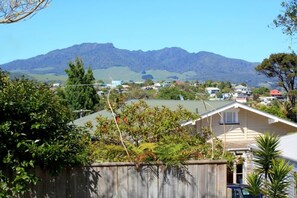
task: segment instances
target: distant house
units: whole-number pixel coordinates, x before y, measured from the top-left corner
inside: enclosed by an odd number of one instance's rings
[[[54,83],[53,82],[52,87],[60,87],[60,83]]]
[[[260,103],[260,104],[265,105],[271,105],[272,102],[276,100],[277,100],[277,98],[273,96],[268,96],[270,97],[259,97]]]
[[[235,99],[236,102],[243,103],[247,103],[248,99],[248,96],[244,94],[238,94]]]
[[[176,81],[175,84],[178,85],[184,85],[186,83],[182,81]]]
[[[114,88],[123,84],[123,81],[121,80],[112,80],[111,83],[111,87]]]
[[[154,83],[153,89],[157,90],[161,88],[163,86],[161,84],[157,82],[158,83]]]
[[[191,82],[190,85],[196,87],[200,86],[200,84],[197,80],[196,82]]]
[[[59,83],[53,83],[51,87],[50,88],[51,91],[56,92],[57,88],[58,88],[62,85]]]
[[[125,89],[127,90],[131,87],[128,85],[122,85],[123,89]]]
[[[249,95],[251,94],[251,90],[247,87],[242,85],[239,85],[234,87],[234,92],[236,93],[240,93],[244,94]]]
[[[135,82],[134,83],[134,84],[141,85],[145,84],[144,83],[144,81],[137,81]]]
[[[218,94],[220,91],[220,89],[216,87],[208,87],[206,88],[205,89],[206,93],[211,97],[215,97],[217,92]]]
[[[275,97],[279,99],[283,99],[283,97],[282,93],[278,90],[274,89],[275,90],[270,90],[270,95],[271,97]]]
[[[166,81],[162,83],[162,87],[167,87],[171,85],[173,83],[170,81]]]
[[[232,94],[230,93],[222,93],[222,97],[224,100],[227,99],[231,99],[232,98]]]

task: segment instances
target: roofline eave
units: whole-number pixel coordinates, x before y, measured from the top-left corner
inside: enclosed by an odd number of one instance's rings
[[[231,108],[239,108],[239,107],[252,112],[266,117],[273,120],[278,120],[276,121],[281,122],[291,126],[297,128],[297,123],[290,121],[284,119],[273,115],[256,109],[240,103],[236,102],[228,104],[227,105],[209,112],[201,115],[200,118],[198,118],[192,121],[189,121],[183,124],[183,126],[188,125],[208,117],[219,113]]]

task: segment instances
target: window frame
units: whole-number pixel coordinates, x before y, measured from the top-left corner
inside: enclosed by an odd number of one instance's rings
[[[238,115],[239,109],[233,109],[231,110],[223,111],[222,114],[220,121],[220,125],[238,125],[240,124],[239,120],[239,116]]]

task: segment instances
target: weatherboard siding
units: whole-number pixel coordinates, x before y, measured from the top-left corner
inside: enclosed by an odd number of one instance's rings
[[[296,128],[282,123],[281,122],[277,122],[270,124],[269,125],[268,118],[265,117],[254,113],[249,112],[248,114],[249,122],[249,130],[252,131],[257,131],[263,133],[267,132],[272,133],[276,135],[282,136],[287,134],[291,132],[296,132]]]
[[[202,126],[206,127],[210,127],[216,136],[224,141],[225,139],[227,142],[250,141],[254,141],[256,137],[267,132],[280,136],[286,135],[291,132],[296,132],[296,128],[282,123],[281,122],[277,122],[270,124],[267,117],[249,111],[244,109],[240,108],[238,114],[239,124],[229,125],[224,125],[220,123],[221,117],[219,114],[216,114],[203,119],[197,122],[197,128],[200,132]]]

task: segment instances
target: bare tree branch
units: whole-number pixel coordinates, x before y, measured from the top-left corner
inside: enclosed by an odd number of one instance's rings
[[[38,11],[44,8],[49,4],[51,0],[0,0],[0,23],[4,24],[13,23],[20,21],[30,16],[31,16]]]

